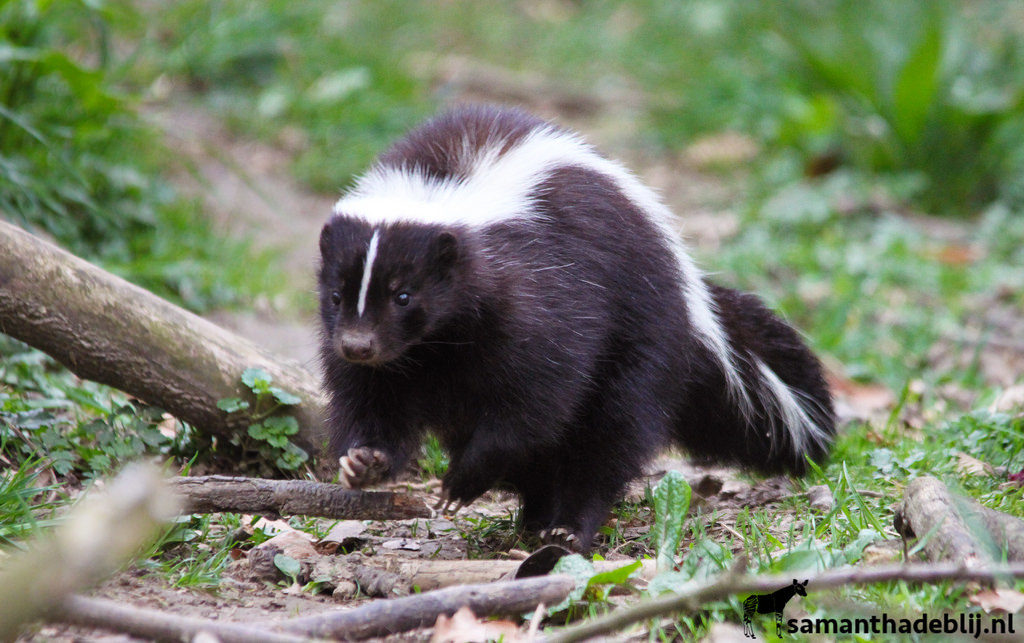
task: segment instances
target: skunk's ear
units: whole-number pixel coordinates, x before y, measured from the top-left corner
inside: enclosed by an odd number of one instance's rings
[[[329,255],[333,245],[333,237],[331,223],[329,222],[323,226],[320,236],[319,244],[321,256],[325,258]]]
[[[460,254],[459,241],[455,235],[447,231],[441,231],[433,240],[431,246],[431,252],[432,262],[439,274],[444,275],[454,266],[458,259]]]

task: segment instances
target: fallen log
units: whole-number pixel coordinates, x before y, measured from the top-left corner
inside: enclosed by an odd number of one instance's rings
[[[1024,561],[1024,521],[1004,513],[987,508],[973,500],[951,494],[945,484],[931,476],[923,476],[910,482],[895,516],[895,526],[904,539],[917,538],[923,540],[923,550],[931,561],[947,560],[969,566],[988,565],[994,560]]]
[[[227,438],[243,433],[250,422],[243,413],[228,414],[216,407],[218,400],[235,397],[253,401],[253,396],[239,381],[244,369],[258,367],[273,377],[274,385],[300,397],[302,401],[290,410],[301,428],[292,440],[315,459],[323,455],[327,436],[322,422],[323,402],[316,377],[300,366],[278,361],[250,342],[223,329],[6,222],[0,220],[0,331],[43,351],[81,377],[109,385],[163,409],[204,433]]]
[[[423,498],[390,492],[366,492],[345,489],[339,485],[301,480],[278,480],[212,475],[197,477],[181,477],[170,480],[171,488],[182,497],[183,513],[200,513],[229,512],[316,516],[335,519],[376,520],[397,520],[431,517],[431,511]]]

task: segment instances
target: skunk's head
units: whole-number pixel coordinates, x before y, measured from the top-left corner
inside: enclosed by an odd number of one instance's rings
[[[334,218],[323,228],[320,239],[321,261],[319,276],[319,290],[325,349],[350,362],[372,366],[384,365],[402,356],[410,348],[440,329],[455,315],[460,303],[457,273],[463,261],[463,250],[455,232],[438,227],[401,223],[376,225],[342,215]]]

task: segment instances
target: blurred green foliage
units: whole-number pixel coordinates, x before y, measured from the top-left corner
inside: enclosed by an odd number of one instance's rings
[[[775,32],[786,45],[784,61],[791,62],[798,92],[787,94],[777,142],[804,148],[824,141],[845,156],[853,166],[869,172],[912,172],[921,181],[917,200],[924,209],[938,213],[971,213],[998,198],[1020,206],[1024,199],[1024,39],[1009,28],[991,28],[1001,17],[983,3],[973,6],[946,0],[927,2],[836,2],[824,3],[802,0],[779,7]]]
[[[183,77],[192,89],[205,93],[211,105],[232,125],[273,140],[286,124],[300,126],[303,140],[295,160],[296,175],[312,187],[325,192],[335,192],[354,174],[363,170],[386,143],[432,112],[424,87],[403,70],[407,49],[399,46],[403,8],[385,3],[296,3],[284,0],[257,3],[191,1],[170,3],[154,9],[153,24],[160,28],[157,57],[144,57],[132,77],[145,80],[165,71]],[[406,3],[411,11],[416,3]]]
[[[796,178],[827,156],[865,173],[896,175],[914,204],[934,213],[966,215],[998,199],[1014,207],[1024,202],[1024,16],[1020,6],[1008,0],[909,2],[874,0],[801,0],[757,3],[737,0],[482,3],[463,0],[441,3],[414,3],[392,0],[325,5],[274,0],[267,2],[187,0],[155,8],[154,23],[161,25],[151,63],[185,77],[241,128],[274,138],[285,124],[299,127],[305,136],[295,164],[299,176],[320,190],[338,190],[385,145],[447,98],[443,83],[428,94],[428,67],[440,56],[456,55],[530,73],[539,71],[568,90],[640,105],[643,142],[670,150],[682,148],[698,136],[728,129],[744,132],[762,143],[767,162],[786,166],[785,179]]]
[[[246,243],[220,234],[194,204],[180,199],[159,173],[167,165],[159,135],[137,117],[135,100],[117,91],[111,78],[117,74],[110,51],[115,23],[128,17],[96,3],[82,1],[10,0],[0,3],[0,214],[29,228],[46,232],[74,253],[99,263],[159,294],[176,299],[196,310],[237,302],[242,294],[253,295],[269,265],[268,257],[251,254]]]

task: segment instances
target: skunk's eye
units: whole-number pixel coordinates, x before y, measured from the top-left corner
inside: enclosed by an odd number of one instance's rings
[[[336,306],[340,305],[342,298],[340,291],[334,291],[331,295],[331,300],[332,304]]]
[[[407,292],[402,291],[395,294],[394,299],[395,303],[400,306],[406,306],[410,303],[411,297]]]

